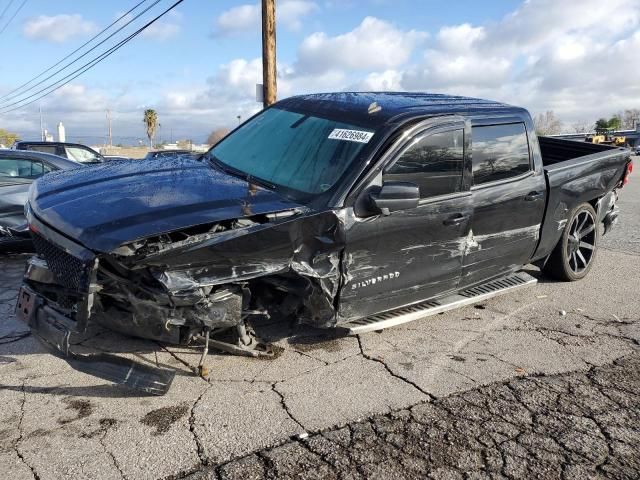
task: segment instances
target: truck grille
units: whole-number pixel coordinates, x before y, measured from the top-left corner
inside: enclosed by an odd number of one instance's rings
[[[33,241],[36,251],[47,263],[48,267],[53,273],[60,284],[69,289],[82,292],[89,290],[91,263],[86,263],[70,254],[40,235],[32,232]]]

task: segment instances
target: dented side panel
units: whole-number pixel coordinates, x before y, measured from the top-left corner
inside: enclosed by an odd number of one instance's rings
[[[514,265],[522,266],[528,263],[536,248],[538,242],[545,209],[546,189],[543,171],[539,171],[522,178],[499,184],[476,187],[473,191],[473,200],[474,210],[471,228],[473,238],[476,245],[470,245],[466,253],[463,268],[461,286],[469,286],[512,270]],[[533,192],[541,192],[542,195],[528,200],[527,196]]]
[[[471,194],[463,193],[450,198],[445,198],[438,201],[424,202],[415,209],[393,213],[389,216],[377,216],[364,219],[348,218],[347,243],[344,258],[344,282],[340,299],[340,317],[345,320],[363,317],[373,313],[391,309],[454,290],[458,285],[463,258],[469,220],[472,214]],[[458,214],[465,216],[465,220],[456,225],[445,225],[446,219]]]

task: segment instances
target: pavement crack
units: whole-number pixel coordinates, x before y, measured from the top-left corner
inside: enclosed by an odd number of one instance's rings
[[[326,366],[330,365],[330,363],[301,351],[294,348],[293,347],[292,351],[300,355],[311,359],[317,361],[321,362]]]
[[[114,466],[118,471],[123,479],[127,480],[127,476],[124,473],[113,453],[107,448],[105,441],[110,425],[109,424],[102,426],[103,431],[101,436],[97,439],[103,448],[105,452],[110,458]]]
[[[29,464],[20,450],[19,445],[22,440],[24,435],[23,426],[23,422],[25,413],[26,399],[26,395],[25,382],[23,382],[21,387],[22,399],[20,410],[20,418],[18,424],[18,431],[19,435],[14,445],[14,450],[16,454],[23,463],[30,469],[33,476],[35,480],[40,480],[40,477],[34,468]]]
[[[197,406],[207,392],[209,387],[208,386],[196,400],[192,406],[190,411],[189,424],[189,429],[194,439],[196,446],[196,450],[201,466],[206,466],[210,463],[204,452],[204,448],[200,439],[196,431],[195,418],[195,410]]]
[[[160,348],[170,355],[179,362],[185,366],[192,372],[204,381],[208,383],[210,383],[208,379],[202,376],[198,375],[197,375],[197,371],[194,367],[174,353],[168,349],[163,345],[157,342],[156,343],[159,348]],[[156,355],[156,363],[157,361],[157,353]]]
[[[292,414],[287,405],[283,394],[279,391],[278,391],[276,387],[278,382],[275,382],[271,384],[271,390],[279,396],[281,406],[290,418],[293,421],[302,428],[305,433],[307,430],[303,424]]]
[[[319,457],[322,462],[335,474],[337,473],[336,469],[332,463],[329,460],[326,455],[319,452],[314,451],[309,444],[307,440],[297,439],[297,443],[310,453],[311,455]]]
[[[393,371],[383,360],[379,358],[373,357],[365,353],[364,348],[362,344],[361,336],[357,335],[358,344],[360,351],[361,355],[366,359],[372,361],[382,364],[387,371],[391,376],[400,380],[410,385],[416,389],[424,395],[431,400],[435,400],[436,397],[422,388],[414,382]]]

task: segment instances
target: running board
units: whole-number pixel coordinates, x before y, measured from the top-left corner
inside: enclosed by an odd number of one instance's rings
[[[380,330],[399,325],[430,316],[483,301],[490,298],[521,288],[537,284],[537,279],[524,272],[517,273],[496,279],[442,298],[423,302],[398,309],[351,321],[338,326],[348,329],[350,334],[357,334]]]

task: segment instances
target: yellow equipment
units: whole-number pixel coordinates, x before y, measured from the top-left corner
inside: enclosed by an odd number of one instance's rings
[[[592,135],[587,136],[585,139],[586,142],[597,144],[601,144],[617,146],[626,146],[626,136],[612,136],[612,130],[608,129],[596,129],[596,133]]]
[[[603,143],[606,141],[606,137],[603,135],[590,135],[585,138],[585,141],[590,143],[599,144]]]

